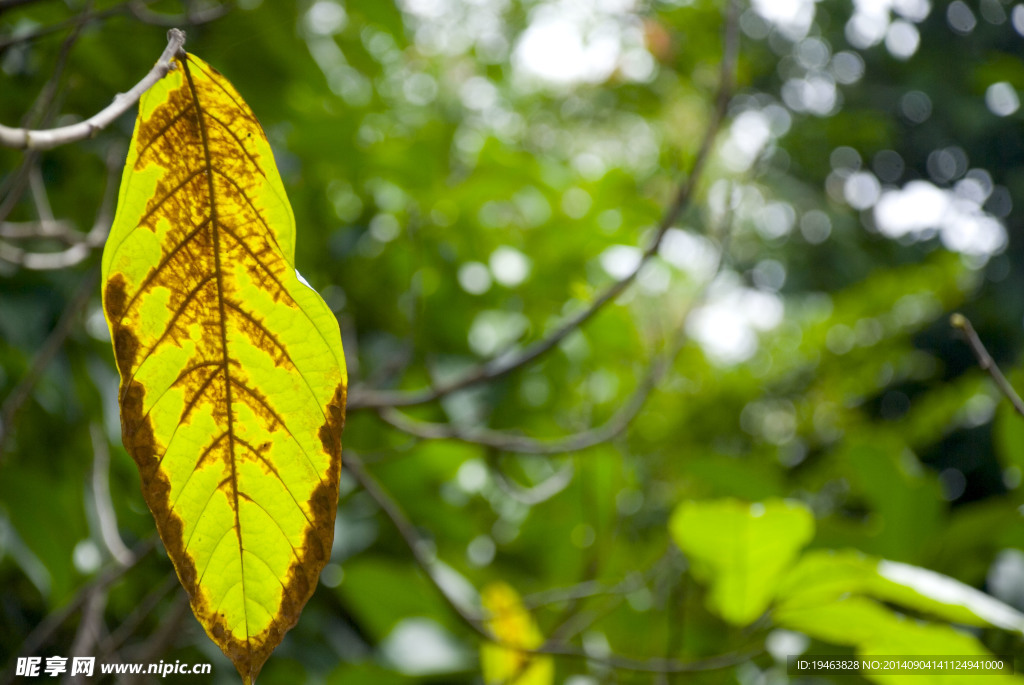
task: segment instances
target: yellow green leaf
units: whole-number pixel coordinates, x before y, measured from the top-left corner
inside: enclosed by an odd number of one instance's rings
[[[495,582],[484,588],[481,598],[483,608],[487,616],[486,627],[499,643],[484,643],[481,648],[481,659],[484,682],[488,684],[527,685],[551,685],[554,677],[554,664],[551,656],[532,654],[523,650],[536,649],[544,644],[544,639],[532,617],[523,605],[517,592],[504,582]]]
[[[732,499],[706,501],[688,501],[679,505],[672,516],[669,526],[675,541],[687,555],[693,567],[694,576],[711,586],[708,602],[709,608],[731,623],[745,625],[755,620],[769,607],[779,579],[814,534],[814,516],[805,506],[793,501],[774,499],[752,504]]]
[[[295,222],[265,134],[250,109],[227,80],[201,60],[181,54],[172,71],[143,97],[123,176],[116,216],[103,256],[103,300],[121,380],[120,399],[123,442],[139,467],[144,496],[197,619],[238,669],[245,683],[252,683],[274,648],[298,619],[331,552],[337,502],[347,378],[337,321],[317,293],[301,279],[294,267]]]

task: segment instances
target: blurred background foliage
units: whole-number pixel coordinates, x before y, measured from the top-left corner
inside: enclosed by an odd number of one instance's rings
[[[339,316],[353,385],[344,449],[411,520],[416,557],[375,496],[344,472],[334,554],[302,619],[265,667],[261,683],[479,682],[504,656],[479,656],[480,638],[445,599],[478,614],[482,590],[508,598],[526,648],[550,639],[569,653],[517,674],[574,684],[677,681],[636,667],[723,657],[714,669],[680,676],[678,682],[786,683],[784,654],[849,654],[859,643],[829,637],[829,625],[777,615],[731,625],[700,547],[683,531],[683,502],[800,502],[813,516],[812,526],[788,543],[775,531],[789,558],[808,544],[797,569],[818,581],[878,558],[931,569],[1024,610],[1024,427],[947,322],[951,311],[964,311],[1004,370],[1016,368],[1024,336],[1023,175],[1024,6],[1008,0],[754,0],[738,4],[739,55],[730,99],[695,193],[648,260],[643,253],[714,126],[728,8],[716,0],[342,0],[288,1],[0,0],[0,122],[38,127],[66,124],[93,114],[142,77],[163,48],[168,25],[188,29],[188,48],[223,72],[250,103],[270,137],[298,224],[297,266]],[[0,151],[0,665],[23,653],[70,656],[77,649],[111,660],[213,661],[212,682],[235,683],[235,672],[190,616],[164,554],[150,551],[155,533],[132,462],[121,446],[114,367],[97,285],[100,249],[133,121],[129,114],[93,138],[41,154]],[[373,409],[377,391],[415,390],[459,377],[481,361],[513,359],[640,267],[635,282],[551,350],[512,372],[408,409]],[[913,616],[972,625],[966,616],[914,601],[877,579],[856,588],[910,616],[900,634],[964,650],[961,633],[933,634]],[[971,633],[995,653],[1021,653],[1021,632],[974,625]],[[521,438],[554,439],[604,425],[610,427],[597,444],[566,452]],[[697,527],[732,542],[725,514]],[[858,625],[883,633],[895,619],[889,611]]]

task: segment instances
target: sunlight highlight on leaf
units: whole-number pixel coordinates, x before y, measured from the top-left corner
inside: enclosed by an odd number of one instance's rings
[[[122,180],[116,218],[103,256],[103,300],[121,380],[120,399],[123,442],[139,467],[144,495],[197,619],[238,669],[245,683],[253,682],[267,658],[298,619],[331,552],[338,493],[347,378],[337,321],[317,293],[300,280],[294,266],[295,222],[265,134],[251,111],[228,81],[201,60],[181,54],[172,71],[143,97]]]

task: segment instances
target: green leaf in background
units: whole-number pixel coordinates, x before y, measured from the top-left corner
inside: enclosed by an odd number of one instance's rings
[[[1009,403],[1004,402],[997,408],[993,429],[993,438],[996,450],[1004,469],[1013,469],[1017,479],[1024,470],[1024,422]]]
[[[876,601],[858,596],[850,596],[822,605],[775,612],[774,618],[780,625],[830,643],[854,647],[858,655],[863,657],[905,655],[950,655],[988,657],[992,656],[975,638],[947,626],[924,623],[896,613]],[[911,679],[930,685],[956,685],[978,682],[978,675],[936,675]],[[864,674],[872,681],[885,685],[908,682],[908,676],[901,674]],[[1024,682],[1020,677],[1003,675],[988,675],[983,682],[998,685]]]
[[[707,607],[729,622],[745,626],[774,604],[770,618],[775,625],[802,633],[827,643],[854,647],[861,656],[908,655],[963,655],[992,656],[976,638],[961,633],[952,627],[913,619],[898,610],[920,613],[957,625],[997,628],[1024,635],[1024,614],[976,589],[928,569],[869,556],[857,551],[812,550],[796,557],[814,534],[814,516],[803,505],[782,499],[750,504],[731,499],[682,503],[670,521],[670,529],[677,543],[690,559],[695,577],[711,587]],[[955,684],[968,681],[961,676],[937,676],[928,682]],[[895,683],[894,675],[864,674],[877,683]],[[997,676],[997,682],[1019,682],[1004,676]]]
[[[836,602],[851,596],[862,596],[907,608],[954,623],[983,627],[991,626],[1017,632],[1024,632],[1024,614],[976,589],[928,569],[864,555],[856,551],[812,550],[804,554],[778,584],[777,605],[773,616],[782,623],[791,613]]]
[[[764,612],[774,595],[777,581],[814,534],[814,517],[806,507],[794,501],[776,499],[750,504],[731,499],[712,501],[689,501],[678,506],[670,522],[670,530],[677,544],[690,557],[695,577],[711,586],[709,608],[726,620],[739,625],[749,624]]]
[[[900,438],[875,431],[872,436],[849,441],[834,454],[835,463],[841,464],[842,472],[863,496],[877,525],[855,537],[827,543],[837,548],[853,544],[867,552],[910,562],[918,562],[923,544],[941,525],[941,489],[935,474],[922,468],[917,458]]]

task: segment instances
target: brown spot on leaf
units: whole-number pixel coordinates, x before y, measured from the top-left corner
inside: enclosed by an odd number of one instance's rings
[[[113,321],[118,322],[123,318],[127,306],[128,298],[126,291],[126,283],[123,275],[119,273],[115,273],[108,281],[104,291],[104,301],[109,318]]]
[[[118,327],[114,335],[114,343],[115,359],[122,378],[128,378],[135,365],[135,359],[140,346],[137,337],[130,329],[122,327]]]

